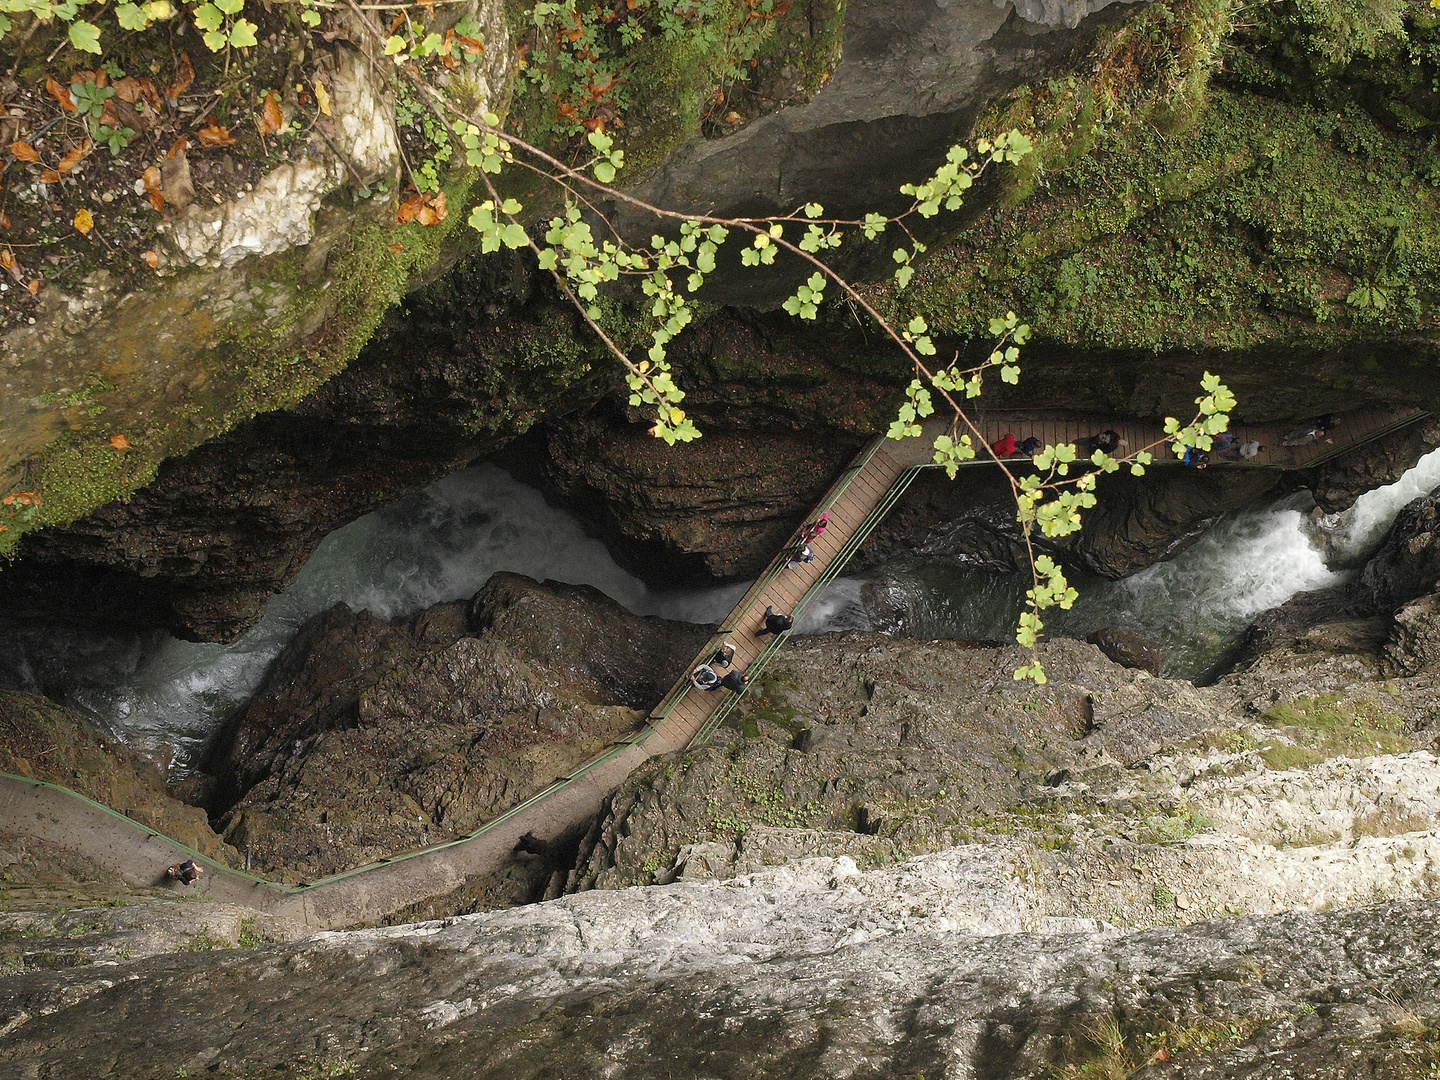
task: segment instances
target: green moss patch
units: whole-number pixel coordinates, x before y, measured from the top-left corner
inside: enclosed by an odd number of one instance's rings
[[[1403,720],[1385,711],[1374,699],[1364,698],[1353,699],[1334,694],[1277,705],[1264,714],[1263,721],[1290,740],[1288,744],[1272,744],[1261,748],[1261,758],[1273,769],[1305,768],[1332,757],[1361,757],[1379,754],[1401,754],[1415,749],[1415,742],[1405,735]]]

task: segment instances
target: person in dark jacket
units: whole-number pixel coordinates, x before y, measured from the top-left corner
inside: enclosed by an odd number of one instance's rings
[[[167,868],[166,875],[167,879],[179,881],[183,884],[189,885],[197,881],[203,872],[203,868],[196,863],[193,858],[182,863],[178,863]]]
[[[1033,435],[1024,440],[1018,447],[1018,451],[1022,456],[1029,457],[1034,457],[1043,447],[1041,440]]]
[[[702,690],[711,691],[718,689],[720,684],[720,679],[714,668],[707,664],[700,664],[691,673],[692,684],[697,688]]]
[[[737,694],[743,693],[749,682],[749,675],[733,669],[720,681],[720,686]]]
[[[764,627],[756,631],[755,637],[764,636],[768,634],[777,636],[793,628],[793,619],[787,615],[775,613],[772,608],[767,606],[764,618]]]

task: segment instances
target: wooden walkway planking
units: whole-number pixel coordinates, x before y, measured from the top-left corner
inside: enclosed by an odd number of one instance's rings
[[[379,920],[418,901],[450,891],[479,876],[503,869],[524,832],[549,840],[598,812],[606,799],[637,768],[655,754],[686,748],[733,695],[729,691],[703,692],[690,687],[687,670],[644,729],[462,839],[351,870],[305,886],[283,886],[231,869],[66,788],[0,773],[0,821],[17,830],[77,850],[136,885],[152,885],[163,879],[165,865],[192,856],[209,868],[199,888],[213,897],[295,919],[315,929],[335,929]],[[792,550],[789,544],[741,600],[698,662],[724,640],[734,641],[738,668],[761,670],[773,638],[755,639],[766,604],[786,613],[814,598],[848,558],[847,544],[875,520],[879,510],[930,461],[932,440],[945,426],[932,419],[920,439],[875,441],[859,456],[811,515],[829,510],[829,528],[812,546],[816,561],[786,571],[776,568]],[[1425,416],[1421,411],[1401,413],[1358,412],[1337,418],[1332,443],[1283,449],[1279,439],[1295,425],[1236,425],[1236,442],[1256,438],[1270,449],[1251,463],[1217,461],[1219,466],[1293,468],[1313,465]],[[1008,431],[1021,440],[1032,434],[1048,443],[1075,441],[1113,426],[1136,449],[1164,437],[1161,424],[1137,424],[1057,412],[1053,414],[981,414],[976,424],[991,443]],[[1156,452],[1157,463],[1179,464],[1173,456]]]
[[[767,606],[790,615],[833,567],[847,541],[898,484],[907,481],[914,470],[932,465],[933,438],[948,428],[948,422],[933,418],[926,422],[921,437],[903,440],[881,439],[863,452],[842,480],[838,493],[833,488],[807,521],[828,510],[830,526],[811,546],[816,560],[787,570],[779,567],[798,544],[798,532],[740,601],[693,663],[705,662],[725,640],[735,645],[734,668],[747,672],[766,649],[768,638],[755,638]],[[1328,442],[1288,448],[1281,445],[1285,436],[1301,427],[1293,422],[1282,424],[1235,424],[1230,429],[1235,447],[1253,439],[1266,448],[1251,460],[1214,456],[1213,467],[1301,468],[1313,465],[1424,417],[1423,410],[1359,411],[1337,416]],[[1161,422],[1118,421],[1108,417],[1055,411],[1022,413],[992,412],[971,417],[989,444],[1010,433],[1020,442],[1033,435],[1047,445],[1075,442],[1113,428],[1126,440],[1129,453],[1150,446],[1157,466],[1175,467],[1183,465],[1163,444],[1167,439]],[[728,704],[729,690],[700,691],[692,686],[686,671],[649,720],[654,727],[643,743],[654,752],[685,749],[700,735],[716,711]],[[990,458],[981,453],[971,465],[992,465]]]

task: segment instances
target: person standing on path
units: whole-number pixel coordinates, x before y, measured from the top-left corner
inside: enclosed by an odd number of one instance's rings
[[[794,553],[785,565],[785,569],[792,569],[802,563],[811,563],[814,559],[814,554],[810,547],[806,544],[802,544],[798,551]]]
[[[823,513],[816,519],[803,527],[800,537],[802,544],[808,544],[818,538],[824,531],[828,525],[828,511]]]
[[[793,628],[793,619],[787,615],[775,613],[772,607],[767,606],[765,611],[763,628],[756,631],[755,637],[762,637],[768,634],[777,636]]]
[[[737,694],[743,694],[749,682],[749,674],[742,673],[737,668],[729,672],[720,682],[720,686]]]

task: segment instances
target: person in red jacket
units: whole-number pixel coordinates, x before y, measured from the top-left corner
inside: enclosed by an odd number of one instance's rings
[[[1011,457],[1015,455],[1016,441],[1015,436],[1011,433],[1007,432],[1002,438],[992,444],[992,449],[996,456],[1003,459]]]

